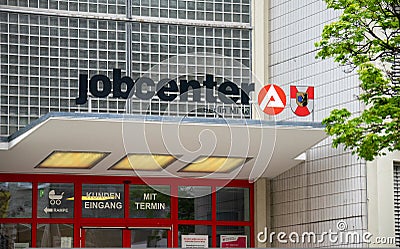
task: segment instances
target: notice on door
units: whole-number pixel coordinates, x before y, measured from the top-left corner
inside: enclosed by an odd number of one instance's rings
[[[182,248],[208,248],[208,235],[183,235],[181,236],[182,242]]]
[[[29,243],[14,243],[14,249],[21,249],[28,248],[29,247]]]
[[[61,248],[72,248],[72,237],[61,237]]]
[[[220,238],[220,247],[223,248],[247,248],[247,236],[245,235],[221,235]]]

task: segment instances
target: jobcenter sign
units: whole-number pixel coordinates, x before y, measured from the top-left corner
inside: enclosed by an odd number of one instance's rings
[[[202,84],[197,80],[187,80],[183,79],[179,80],[179,86],[176,80],[170,79],[162,79],[156,84],[152,79],[145,77],[141,77],[134,81],[133,79],[127,76],[121,77],[121,69],[113,69],[113,79],[112,83],[108,76],[99,74],[92,76],[89,80],[87,74],[79,74],[79,95],[76,99],[76,104],[82,105],[87,102],[89,91],[93,97],[104,98],[108,96],[112,93],[113,98],[127,99],[135,95],[138,99],[147,100],[151,100],[156,94],[162,101],[174,101],[179,95],[180,101],[189,101],[186,92],[197,89],[205,88],[205,100],[209,103],[216,103],[218,98],[223,103],[229,104],[238,103],[245,105],[249,105],[250,96],[250,92],[254,91],[254,83],[243,83],[239,86],[231,81],[225,81],[218,85],[215,81],[213,75],[207,74]],[[201,96],[200,91],[193,91],[193,97],[192,101],[201,102]],[[147,86],[147,90],[143,92],[143,86]]]

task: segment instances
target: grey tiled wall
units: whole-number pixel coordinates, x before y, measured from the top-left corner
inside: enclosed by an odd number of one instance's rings
[[[271,181],[272,217],[272,229],[276,232],[299,232],[314,232],[318,234],[331,230],[337,231],[336,223],[342,220],[348,224],[347,231],[356,231],[361,233],[367,229],[366,210],[366,180],[365,163],[341,148],[337,149],[331,149],[331,139],[328,138],[307,152],[307,160],[297,166],[275,178]],[[331,60],[315,60],[316,50],[314,43],[319,40],[324,24],[335,20],[339,13],[327,9],[323,0],[294,1],[286,0],[271,0],[269,16],[270,26],[270,82],[281,86],[289,96],[289,85],[315,86],[315,114],[307,117],[298,117],[293,114],[289,106],[290,98],[287,99],[288,107],[277,118],[282,120],[311,121],[319,122],[335,108],[347,108],[355,114],[360,112],[361,106],[356,97],[360,93],[359,84],[356,72],[347,72],[348,68],[342,67],[336,64]],[[362,247],[360,243],[351,244],[326,242],[315,244],[283,244],[275,241],[273,247],[324,247],[331,246]]]

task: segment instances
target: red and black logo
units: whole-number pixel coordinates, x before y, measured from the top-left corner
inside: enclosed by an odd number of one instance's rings
[[[314,106],[314,87],[304,86],[290,86],[290,106],[293,112],[298,116],[307,116],[311,113],[313,112]]]

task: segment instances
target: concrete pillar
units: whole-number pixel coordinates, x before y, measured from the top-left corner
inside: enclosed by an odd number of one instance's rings
[[[253,78],[253,82],[259,81],[261,84],[255,84],[255,88],[254,95],[252,99],[257,105],[257,99],[258,93],[260,89],[260,85],[264,85],[268,84],[269,78],[269,14],[269,0],[253,0],[252,3],[252,29],[253,27],[252,36],[252,72],[255,78]],[[266,117],[260,115],[255,112],[253,107],[253,119],[263,119]]]
[[[367,181],[368,225],[368,230],[373,236],[370,241],[375,241],[377,237],[382,237],[386,238],[395,237],[395,222],[394,199],[394,177],[393,173],[394,161],[400,161],[400,152],[387,153],[387,156],[377,157],[373,162],[367,162]],[[373,247],[395,247],[395,243],[386,243],[384,244],[374,244]]]
[[[258,248],[268,247],[272,246],[268,243],[262,243],[258,242],[257,238],[258,232],[264,232],[266,226],[269,231],[272,226],[271,217],[271,189],[270,191],[271,185],[270,180],[266,178],[260,178],[255,182],[254,187],[254,202],[255,210],[254,214],[255,226],[255,246]]]

